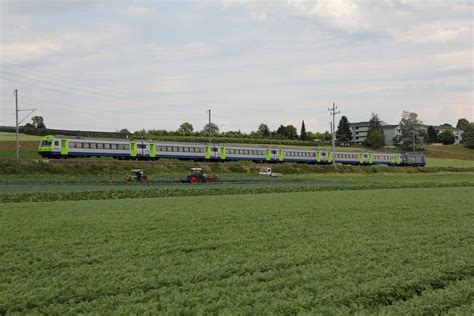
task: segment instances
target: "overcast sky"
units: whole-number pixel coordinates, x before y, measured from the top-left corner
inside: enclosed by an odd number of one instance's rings
[[[44,116],[47,127],[54,128],[113,131],[119,129],[175,129],[185,120],[200,130],[207,121],[206,109],[211,108],[214,122],[224,130],[254,131],[262,121],[275,130],[280,124],[293,124],[299,128],[304,119],[308,130],[327,131],[330,118],[327,109],[334,101],[351,122],[367,120],[372,112],[388,123],[397,123],[403,110],[417,112],[425,124],[456,123],[461,116],[473,121],[473,1],[344,0],[198,1],[0,0],[1,20],[1,86],[0,125],[15,126],[13,89],[19,89],[20,108],[37,108],[36,114]]]

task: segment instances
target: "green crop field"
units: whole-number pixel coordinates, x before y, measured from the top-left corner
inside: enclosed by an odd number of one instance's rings
[[[472,187],[400,189],[208,196],[94,201],[67,201],[32,203],[2,203],[0,209],[0,314],[74,314],[83,313],[106,314],[193,314],[212,313],[235,314],[354,314],[470,314],[474,313],[474,278],[473,191]]]
[[[470,168],[474,167],[474,160],[468,160],[452,159],[432,158],[427,158],[427,166],[430,167],[449,167],[466,168]]]

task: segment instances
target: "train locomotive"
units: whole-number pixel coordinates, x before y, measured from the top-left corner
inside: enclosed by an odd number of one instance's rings
[[[334,161],[341,164],[362,165],[418,166],[426,166],[426,161],[423,153],[387,153],[365,152],[336,152],[333,156],[331,151],[324,149],[318,149],[290,147],[286,148],[271,146],[245,146],[229,144],[220,144],[172,142],[144,140],[85,138],[47,135],[42,138],[38,150],[39,154],[46,158],[112,157],[119,160],[157,160],[161,158],[172,158],[186,160],[218,162],[222,161],[247,161],[273,163],[292,162],[314,164],[329,164]]]

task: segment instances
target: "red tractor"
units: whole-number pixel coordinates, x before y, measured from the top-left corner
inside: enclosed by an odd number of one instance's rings
[[[189,175],[181,180],[181,182],[195,184],[199,182],[203,183],[207,183],[214,182],[216,177],[207,175],[202,169],[203,168],[191,168],[191,171]]]

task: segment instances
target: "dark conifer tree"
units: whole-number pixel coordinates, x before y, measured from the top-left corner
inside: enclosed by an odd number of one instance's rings
[[[305,126],[304,119],[302,122],[300,134],[300,138],[301,140],[305,140],[307,139],[307,135]]]

